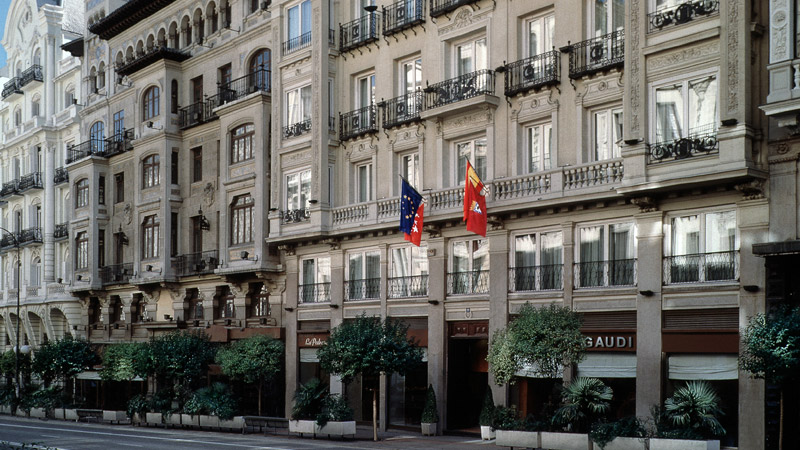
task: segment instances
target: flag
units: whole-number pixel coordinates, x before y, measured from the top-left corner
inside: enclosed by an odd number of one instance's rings
[[[487,223],[485,195],[483,193],[484,185],[468,160],[467,160],[464,200],[464,212],[463,219],[467,224],[467,230],[471,231],[484,237],[486,236]]]
[[[415,245],[419,247],[421,243],[422,226],[423,220],[424,203],[419,205],[419,207],[417,210],[410,234],[408,233],[405,234],[405,240],[411,242]]]
[[[400,231],[407,235],[411,234],[415,219],[417,210],[422,202],[422,197],[402,176],[401,203]]]

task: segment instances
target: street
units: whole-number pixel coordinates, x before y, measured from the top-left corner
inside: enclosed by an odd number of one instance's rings
[[[379,434],[381,441],[372,442],[370,428],[360,426],[355,439],[337,440],[302,438],[295,436],[275,435],[227,433],[191,430],[138,427],[127,425],[112,425],[80,423],[61,421],[32,419],[2,416],[0,420],[0,444],[11,443],[11,447],[0,445],[2,450],[23,444],[31,444],[63,450],[144,448],[150,450],[203,449],[251,449],[276,450],[351,449],[465,449],[496,448],[493,441],[481,442],[479,438],[451,436],[423,437],[417,432],[394,430]]]

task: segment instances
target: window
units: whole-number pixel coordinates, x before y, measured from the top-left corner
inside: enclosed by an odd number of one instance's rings
[[[235,318],[235,298],[234,294],[226,287],[225,292],[221,297],[220,306],[221,307],[220,316],[222,318]]]
[[[307,210],[310,204],[311,182],[311,170],[304,171],[287,175],[287,202],[286,207],[288,211],[297,210]]]
[[[330,266],[330,257],[319,257],[317,258],[305,259],[301,261],[301,267],[299,293],[299,298],[302,303],[307,303],[326,302],[330,301],[330,285],[331,281]]]
[[[170,233],[170,256],[175,258],[178,254],[178,241],[179,243],[178,234],[178,229],[179,221],[177,212],[171,212]]]
[[[614,108],[605,110],[592,112],[593,141],[594,161],[599,161],[617,158],[621,157],[622,129],[623,125],[622,108]]]
[[[733,280],[737,278],[736,253],[738,248],[736,236],[736,215],[734,211],[723,211],[673,217],[670,222],[671,230],[665,233],[669,240],[666,252],[669,256],[669,271],[665,275],[665,283],[677,283]]]
[[[250,10],[249,12],[252,13],[257,12],[259,9],[259,0],[250,0],[249,4]]]
[[[357,188],[356,197],[356,202],[366,202],[372,200],[372,164],[369,163],[356,166],[356,184]]]
[[[99,66],[99,67],[96,80],[97,84],[97,90],[102,90],[105,86],[105,64],[101,62]]]
[[[75,97],[74,88],[68,88],[65,92],[65,101],[64,108],[68,108],[74,104],[75,102]]]
[[[526,129],[527,147],[527,169],[529,173],[552,169],[552,123],[543,124],[531,126]]]
[[[348,300],[369,299],[376,299],[380,297],[380,253],[377,251],[364,251],[348,254],[347,266],[346,297]]]
[[[219,70],[218,74],[219,78],[219,84],[224,86],[231,82],[232,78],[232,68],[231,64],[227,64],[217,69]]]
[[[207,7],[207,11],[206,15],[209,19],[210,23],[210,32],[215,33],[219,28],[219,24],[218,20],[219,16],[216,6],[212,1]]]
[[[159,88],[156,86],[152,86],[146,90],[143,99],[143,120],[147,121],[152,119],[159,115]]]
[[[305,0],[299,4],[287,9],[287,26],[288,34],[287,51],[293,51],[294,49],[302,47],[310,42],[311,24],[311,0]]]
[[[456,144],[457,166],[457,172],[456,176],[457,184],[464,184],[465,180],[467,165],[467,161],[469,161],[482,181],[486,182],[486,172],[487,142],[485,137],[473,140]]]
[[[357,84],[357,96],[356,101],[359,108],[363,108],[375,104],[375,75],[373,74],[358,79]]]
[[[124,110],[121,110],[113,114],[113,127],[114,139],[117,143],[123,141],[125,128],[124,127]]]
[[[577,249],[578,270],[576,287],[623,286],[633,285],[635,281],[635,264],[634,227],[632,223],[619,223],[615,224],[588,226],[580,227],[578,231],[579,239],[579,245]]]
[[[619,31],[624,29],[625,10],[625,4],[624,0],[591,0],[592,26],[593,37],[599,37],[615,31]]]
[[[76,269],[84,269],[88,268],[88,262],[89,242],[87,232],[83,231],[76,234]]]
[[[22,113],[20,108],[17,108],[14,113],[14,125],[16,126],[20,126],[22,121]]]
[[[428,270],[427,247],[423,246],[418,247],[414,246],[404,246],[391,249],[391,263],[390,270],[391,276],[388,281],[388,296],[391,298],[397,298],[419,296],[426,296],[428,284]]]
[[[305,86],[287,91],[286,96],[287,106],[286,125],[293,125],[311,119],[311,86]]]
[[[179,184],[179,156],[178,152],[173,151],[171,154],[170,177],[171,183],[176,185]]]
[[[173,79],[171,83],[170,96],[170,109],[172,114],[177,114],[179,106],[178,97],[178,81]]]
[[[399,91],[403,94],[409,94],[422,89],[422,58],[416,58],[414,60],[403,62],[400,69],[400,84]]]
[[[252,80],[255,89],[267,91],[270,89],[271,57],[271,53],[269,49],[261,49],[250,59],[250,73],[255,75]]]
[[[231,244],[234,245],[253,242],[253,228],[254,198],[248,194],[234,197],[231,207]]]
[[[142,180],[143,188],[148,188],[157,186],[160,184],[159,177],[159,165],[160,167],[159,155],[155,154],[147,157],[143,160],[143,176]]]
[[[253,158],[253,150],[254,128],[254,124],[245,124],[234,129],[231,133],[231,164],[233,164],[251,159]]]
[[[31,116],[34,117],[40,116],[40,101],[38,97],[33,100],[32,99],[31,110]]]
[[[115,195],[115,203],[124,202],[125,194],[124,173],[118,173],[114,175]]]
[[[87,178],[84,178],[76,182],[75,189],[75,204],[77,208],[85,207],[89,205],[89,182]]]
[[[105,205],[105,176],[101,175],[98,179],[98,204],[103,205]]]
[[[456,75],[465,75],[480,70],[488,69],[487,48],[487,41],[485,37],[481,38],[466,42],[456,46],[456,63],[457,71]]]
[[[101,268],[105,266],[105,229],[99,229],[98,232],[97,255],[97,267]]]
[[[188,299],[189,305],[189,311],[188,313],[189,319],[198,320],[202,320],[204,317],[203,301],[199,298],[199,294],[197,289],[192,289]]]
[[[90,148],[93,153],[102,153],[105,148],[105,144],[104,123],[101,121],[97,121],[91,125],[90,130]]]
[[[145,217],[145,218],[142,224],[142,259],[151,259],[159,257],[159,227],[160,227],[158,219],[156,215],[152,215]]]
[[[269,301],[269,295],[266,286],[262,285],[258,292],[254,295],[252,313],[253,317],[270,317],[271,313]]]
[[[30,286],[40,286],[41,261],[40,258],[36,257],[32,261],[30,269]]]
[[[202,181],[202,147],[197,147],[192,149],[191,148],[192,162],[192,182],[197,182]]]
[[[665,142],[697,135],[711,133],[716,130],[717,116],[718,87],[716,75],[711,75],[655,87],[655,100],[656,104],[655,117],[655,142]]]
[[[532,57],[552,50],[554,46],[554,15],[551,14],[527,20],[525,24],[525,31],[527,35],[525,41],[525,46],[526,52],[525,57]]]
[[[531,291],[563,289],[563,265],[562,234],[559,230],[554,232],[532,233],[521,234],[514,236],[513,245],[513,265],[511,287],[514,291]]]
[[[448,293],[455,294],[487,293],[489,288],[489,249],[488,240],[482,239],[472,239],[470,240],[456,241],[452,243],[450,263],[450,272],[448,276]]]
[[[421,185],[419,175],[419,153],[414,153],[412,154],[404,155],[401,159],[401,175],[407,180],[410,185],[420,191]]]

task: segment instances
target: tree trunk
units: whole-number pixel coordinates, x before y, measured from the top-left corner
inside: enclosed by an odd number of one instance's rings
[[[778,446],[779,450],[783,450],[783,442],[784,420],[784,390],[782,387],[780,391],[779,410],[779,439]]]
[[[262,381],[259,381],[257,385],[258,387],[258,415],[261,416],[262,414],[262,389],[263,385]]]
[[[373,389],[373,440],[378,442],[377,425],[377,410],[378,412],[377,403],[377,389]]]

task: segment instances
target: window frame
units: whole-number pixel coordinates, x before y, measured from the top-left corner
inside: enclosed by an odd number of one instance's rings
[[[250,193],[235,196],[232,200],[230,206],[230,246],[252,244],[254,241],[254,224],[255,202],[254,198]]]
[[[203,169],[202,159],[203,155],[203,150],[202,146],[192,148],[190,151],[192,156],[192,183],[200,182],[202,181]]]
[[[609,288],[634,285],[638,282],[636,268],[638,252],[637,243],[638,229],[634,219],[621,219],[611,221],[591,222],[576,224],[574,232],[574,263],[580,269],[575,272],[574,287],[578,289]],[[584,261],[581,255],[582,246],[581,233],[583,229],[601,227],[602,249],[602,259],[597,260],[593,259]],[[630,226],[630,235],[628,239],[629,256],[621,259],[613,257],[611,228],[623,225]],[[622,263],[631,264],[630,279],[627,279],[624,270],[628,269]],[[618,273],[619,267],[623,270],[622,274]],[[587,265],[591,263],[599,263],[594,266]]]
[[[663,250],[665,256],[686,256],[686,253],[676,254],[674,247],[674,234],[675,230],[674,220],[693,216],[698,216],[698,254],[704,254],[709,253],[707,249],[707,216],[715,214],[733,213],[734,248],[725,252],[738,252],[741,246],[739,229],[737,225],[738,218],[737,209],[734,207],[720,207],[698,210],[692,210],[676,211],[668,214],[664,222],[664,246]]]
[[[460,146],[469,144],[470,148],[468,160],[474,164],[473,169],[475,170],[482,182],[486,183],[488,175],[488,159],[489,153],[487,136],[484,135],[463,140],[453,141],[454,160],[457,164],[454,164],[455,175],[454,178],[456,186],[464,185],[466,178],[466,162],[462,170],[460,166]],[[484,141],[485,152],[484,159],[483,167],[476,163],[475,153],[477,141]]]
[[[78,208],[89,207],[89,194],[90,184],[88,178],[85,177],[80,179],[75,182],[75,207]]]
[[[527,58],[539,55],[554,49],[555,33],[555,12],[551,10],[546,13],[540,14],[526,18],[523,23],[523,31],[522,42],[523,58]],[[530,43],[531,26],[537,22],[541,22],[542,30],[546,41],[540,45],[536,43],[541,47],[541,51],[532,51]],[[548,30],[548,21],[552,28]]]
[[[119,172],[114,174],[115,194],[115,203],[121,203],[125,201],[125,189],[124,176],[124,172]]]
[[[306,112],[303,100],[303,89],[308,89],[309,101],[309,108],[313,109],[312,89],[310,84],[302,85],[287,89],[284,92],[284,99],[286,103],[285,115],[284,117],[285,121],[284,126],[291,126],[311,119],[311,111]],[[298,113],[293,114],[294,110],[289,99],[290,93],[296,93],[299,97],[299,109]],[[298,116],[298,119],[292,122],[292,115]]]
[[[309,210],[310,204],[312,170],[309,168],[302,169],[291,172],[285,174],[284,180],[285,192],[285,205],[287,211],[300,210]],[[295,175],[297,178],[297,206],[295,209],[292,199],[289,198],[289,179]],[[305,203],[301,205],[302,201],[303,186],[302,175],[307,172],[308,174],[308,194]]]
[[[380,268],[381,255],[380,250],[374,249],[359,249],[347,252],[345,268],[345,282],[349,288],[346,300],[372,300],[380,298],[380,282],[382,275]],[[359,278],[351,278],[351,265],[356,257],[361,257],[361,268]],[[378,259],[378,265],[377,263],[378,277],[369,277],[367,276],[371,266],[367,258],[374,258],[376,255]],[[358,282],[361,282],[362,286],[357,286]],[[374,280],[379,280],[376,284]]]
[[[145,91],[142,98],[142,121],[150,121],[156,118],[160,115],[160,90],[158,86],[150,86]]]
[[[89,240],[87,231],[81,231],[76,234],[75,239],[76,252],[75,253],[75,262],[76,270],[88,269],[89,265]]]
[[[422,186],[420,182],[421,181],[420,166],[420,155],[418,151],[414,151],[399,155],[400,163],[400,172],[401,174],[411,186],[420,191]],[[413,174],[409,170],[409,162],[413,167]]]
[[[145,189],[152,188],[160,186],[160,156],[157,152],[149,155],[142,159],[142,188]]]
[[[659,118],[658,107],[658,90],[672,86],[680,86],[682,106],[681,111],[681,132],[679,138],[689,137],[707,127],[711,132],[716,132],[719,126],[721,105],[720,76],[720,69],[716,68],[694,72],[650,83],[649,88],[649,102],[654,113],[650,115],[650,142],[665,142],[671,139],[659,138],[658,131]],[[714,108],[715,112],[713,120],[709,123],[700,125],[693,129],[689,127],[690,123],[689,110],[690,106],[689,95],[689,83],[713,78],[716,83],[716,100]]]
[[[141,234],[142,238],[141,259],[144,260],[158,259],[159,255],[160,223],[157,214],[153,214],[144,217],[141,227],[142,232]]]
[[[452,45],[453,52],[452,73],[452,78],[476,72],[482,70],[489,70],[489,47],[488,36],[485,32],[478,35],[456,41]],[[462,72],[461,61],[461,48],[468,44],[472,46],[471,54],[472,66],[471,70]],[[483,46],[485,53],[483,56],[484,67],[479,67],[479,63],[477,43],[484,40]]]
[[[597,32],[596,27],[596,10],[594,1],[590,0],[587,3],[588,12],[587,16],[589,20],[587,22],[587,38],[593,38],[606,35],[619,30],[624,30],[624,14],[625,4],[624,0],[622,1],[623,15],[622,27],[615,29],[614,26],[614,17],[613,2],[606,3],[611,6],[606,15],[604,22],[605,31],[601,33]]]
[[[311,10],[311,0],[302,0],[285,7],[285,23],[286,37],[285,41],[288,42],[295,38],[300,39],[305,34],[309,32],[313,33],[313,22],[312,24],[313,13]],[[291,34],[291,27],[290,20],[291,10],[295,9],[297,7],[298,15],[298,35],[295,36]],[[307,9],[305,14],[310,14],[311,17],[308,18],[309,29],[305,32],[303,30],[304,16],[304,8],[307,4]],[[298,48],[303,43],[297,43]],[[291,52],[294,49],[290,49]]]
[[[331,273],[330,256],[316,255],[318,256],[309,256],[300,258],[298,284],[302,286],[305,285],[311,285],[325,283],[331,283]],[[304,268],[306,261],[313,261],[314,265],[314,278],[309,283],[306,277]],[[320,261],[326,261],[327,273],[327,281],[320,281],[325,279],[325,269],[320,267]]]
[[[623,105],[614,105],[594,108],[589,111],[590,128],[590,144],[588,148],[590,152],[589,158],[589,162],[593,162],[606,161],[621,158],[621,153],[624,128],[624,114]],[[610,158],[601,157],[599,150],[597,118],[601,114],[607,115],[606,133],[607,133],[609,146],[608,155]],[[613,139],[617,133],[620,139]],[[615,122],[616,116],[619,116],[619,121]]]
[[[529,124],[524,126],[525,152],[525,174],[545,172],[553,169],[557,164],[555,156],[557,150],[554,151],[554,137],[556,136],[552,121],[547,120]],[[532,133],[537,128],[541,129],[539,138],[539,144],[540,148],[538,152],[537,159],[537,168],[533,168],[533,142]]]
[[[372,201],[374,192],[373,185],[373,164],[371,160],[367,162],[357,163],[355,165],[355,173],[354,177],[355,181],[355,203],[364,203]],[[366,181],[361,180],[366,176]]]
[[[237,126],[231,130],[229,134],[230,154],[230,164],[233,165],[254,159],[255,155],[254,145],[255,143],[255,127],[254,123],[246,123]]]
[[[389,278],[395,278],[419,276],[426,276],[430,274],[428,257],[427,256],[427,245],[423,243],[418,247],[411,244],[402,244],[393,246],[389,248],[388,255],[389,260],[388,264]],[[395,251],[410,251],[407,260],[408,266],[408,275],[401,275],[397,273],[396,266],[400,266],[395,257]],[[420,274],[415,274],[416,269],[414,255],[415,252],[419,253],[419,260],[424,259],[426,268],[424,271],[418,267]]]

